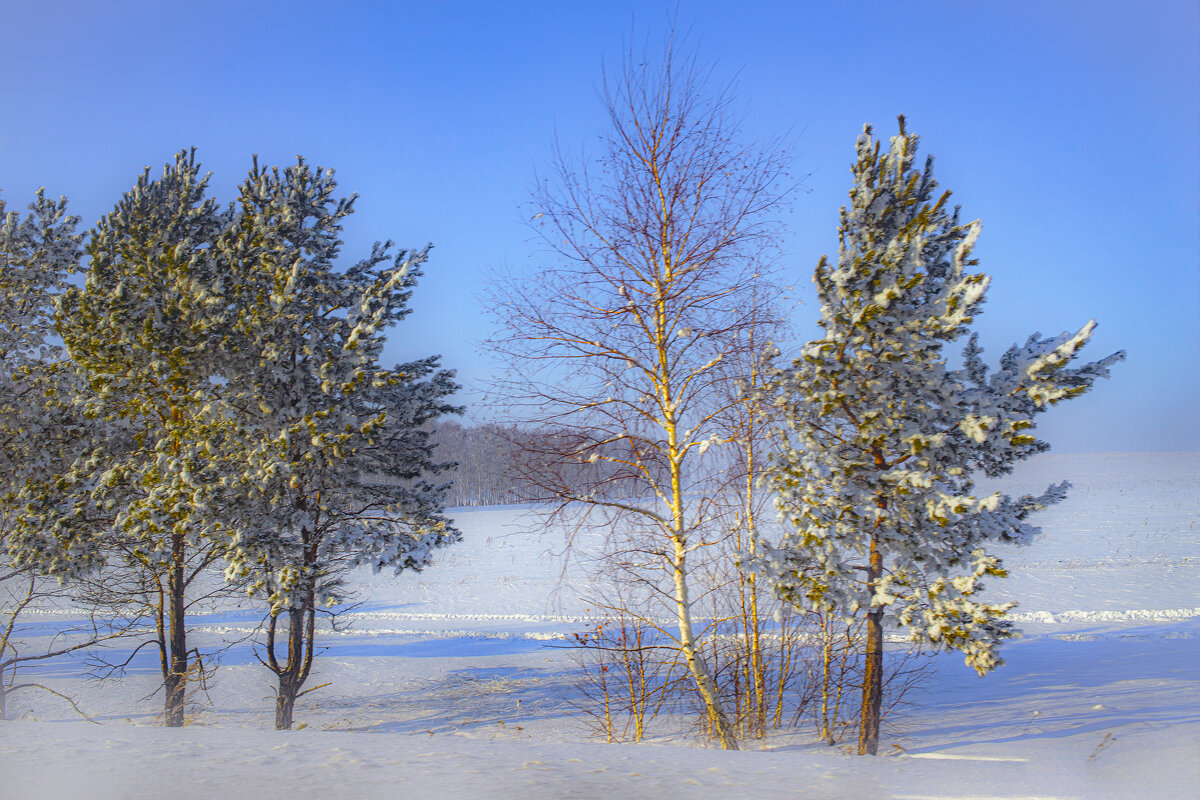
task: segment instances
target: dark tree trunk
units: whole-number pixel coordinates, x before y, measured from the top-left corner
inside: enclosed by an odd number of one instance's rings
[[[310,672],[313,658],[315,626],[315,609],[310,591],[303,600],[300,607],[288,609],[287,660],[281,664],[275,655],[275,640],[279,614],[273,615],[269,623],[267,647],[268,655],[268,666],[279,676],[276,701],[276,730],[288,730],[292,728],[295,702]]]
[[[868,613],[867,620],[865,667],[863,687],[862,712],[858,750],[859,754],[877,755],[881,721],[882,693],[883,638],[882,609]]]
[[[310,673],[314,655],[316,589],[313,576],[318,560],[319,535],[310,527],[303,527],[301,532],[305,573],[302,588],[298,588],[291,607],[287,608],[288,620],[287,661],[281,664],[276,654],[275,642],[280,611],[272,610],[267,633],[267,665],[278,677],[276,704],[276,730],[288,730],[292,729],[295,701],[302,694],[301,690]],[[308,510],[309,500],[303,493],[295,500],[295,507],[302,512]]]
[[[166,727],[182,727],[184,723],[184,711],[188,670],[188,654],[186,640],[185,613],[185,586],[184,543],[181,536],[176,536],[173,542],[173,557],[169,575],[169,636],[167,644],[169,667],[165,676],[165,699],[164,717]]]
[[[859,755],[876,755],[879,741],[882,701],[883,633],[882,621],[884,610],[876,607],[867,614],[866,650],[862,690],[862,703],[858,750]],[[873,537],[871,547],[868,574],[868,585],[872,593],[882,573],[882,556]]]
[[[285,680],[281,675],[276,700],[276,717],[275,724],[276,730],[291,730],[293,723],[293,717],[297,688],[294,684]]]

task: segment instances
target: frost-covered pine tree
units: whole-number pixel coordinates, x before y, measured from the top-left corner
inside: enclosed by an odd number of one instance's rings
[[[227,577],[248,580],[251,593],[269,604],[265,661],[277,677],[276,727],[290,729],[294,704],[309,674],[314,656],[315,616],[322,605],[344,600],[343,578],[347,569],[364,564],[379,570],[420,569],[429,562],[432,548],[457,541],[459,534],[442,515],[444,486],[431,481],[446,465],[434,464],[427,422],[458,410],[445,399],[457,389],[451,372],[438,370],[437,356],[388,368],[380,364],[386,331],[409,313],[408,302],[428,251],[389,253],[392,244],[376,245],[368,257],[344,271],[335,270],[342,220],[352,212],[354,198],[336,200],[334,174],[300,162],[284,170],[255,167],[241,187],[238,218],[219,250],[235,274],[238,354],[223,395],[240,423],[227,451],[224,482],[231,535]],[[276,639],[286,638],[286,656],[277,652]]]
[[[75,232],[79,218],[66,215],[66,200],[48,201],[40,191],[27,216],[7,211],[0,227],[0,496],[0,544],[15,571],[23,575],[51,576],[63,580],[81,575],[102,563],[103,526],[84,508],[88,505],[65,489],[85,482],[89,457],[114,432],[102,421],[88,418],[76,400],[87,385],[55,337],[56,303],[68,285],[67,277],[80,269],[84,235]]]
[[[60,387],[71,377],[63,362],[62,348],[53,341],[54,300],[65,286],[68,274],[78,268],[82,235],[75,232],[79,218],[67,215],[65,197],[51,202],[39,191],[26,216],[8,210],[0,199],[0,496],[11,514],[24,483],[49,473],[49,462],[56,451],[49,440],[59,441],[65,421]]]
[[[984,300],[989,277],[969,271],[980,222],[961,223],[947,191],[936,195],[931,158],[915,169],[917,138],[907,132],[901,116],[899,133],[882,149],[868,125],[859,138],[849,205],[841,209],[838,264],[820,260],[814,277],[820,301],[823,337],[807,344],[790,369],[779,371],[774,386],[774,407],[782,435],[769,480],[787,531],[776,545],[766,544],[759,568],[795,606],[867,618],[867,632],[859,753],[875,754],[879,735],[883,630],[888,622],[907,630],[914,640],[959,650],[981,675],[998,666],[997,644],[1013,634],[1005,613],[1013,604],[990,604],[979,599],[983,577],[1005,575],[1000,560],[986,550],[988,542],[1029,543],[1037,532],[1027,516],[1065,497],[1067,483],[1051,486],[1040,496],[977,495],[973,476],[1007,474],[1016,462],[1049,448],[1032,434],[1037,413],[1088,390],[1124,353],[1076,367],[1068,366],[1091,337],[1095,323],[1053,338],[1035,335],[1006,351],[994,373],[985,366],[974,334],[967,341],[960,370],[949,366],[944,348],[964,336]]]
[[[50,476],[79,449],[81,419],[66,401],[72,372],[63,361],[62,348],[53,341],[54,300],[64,287],[67,275],[77,268],[81,252],[80,235],[75,232],[79,218],[67,215],[65,197],[52,202],[40,191],[24,216],[0,203],[0,610],[0,720],[6,719],[8,693],[41,685],[17,680],[17,670],[25,663],[63,653],[68,648],[58,644],[45,651],[18,650],[13,635],[18,616],[41,596],[59,592],[58,584],[41,576],[47,572],[62,575],[78,569],[95,555],[90,549],[61,553],[39,525],[29,525],[23,509],[30,498],[41,496]]]
[[[114,564],[137,572],[137,583],[163,600],[154,607],[165,692],[164,718],[168,727],[183,725],[185,690],[190,672],[185,620],[188,587],[220,554],[220,508],[211,502],[219,482],[214,445],[228,435],[228,417],[219,401],[232,354],[227,272],[214,246],[232,219],[205,196],[208,175],[202,175],[193,153],[180,153],[156,180],[147,171],[91,233],[86,250],[90,258],[83,288],[71,287],[60,298],[57,316],[58,331],[83,380],[75,401],[96,429],[105,425],[111,434],[91,441],[92,449],[54,479],[38,507],[45,529],[53,532],[58,551],[66,552],[101,535]]]

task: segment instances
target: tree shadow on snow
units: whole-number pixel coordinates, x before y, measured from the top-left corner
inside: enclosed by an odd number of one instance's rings
[[[457,669],[436,680],[411,682],[406,688],[380,694],[330,699],[321,704],[326,712],[335,712],[340,704],[359,717],[392,717],[375,723],[340,729],[379,733],[469,733],[489,728],[517,731],[526,723],[574,716],[577,712],[571,701],[577,693],[577,677],[570,671],[516,667]]]
[[[1013,643],[1003,650],[1007,663],[981,681],[952,654],[941,655],[938,673],[915,702],[916,708],[904,716],[905,738],[938,743],[907,749],[910,754],[971,745],[1058,738],[1130,727],[1157,728],[1200,722],[1200,634],[1200,619],[1175,624],[1143,626],[1129,629],[1096,629],[1059,634],[1044,634]]]

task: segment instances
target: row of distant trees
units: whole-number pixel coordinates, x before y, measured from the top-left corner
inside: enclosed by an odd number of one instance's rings
[[[534,503],[552,501],[564,486],[572,486],[576,492],[586,490],[613,500],[651,500],[651,496],[643,495],[647,487],[619,465],[635,456],[622,448],[622,443],[600,443],[587,433],[567,428],[548,428],[532,429],[513,424],[461,422],[457,420],[444,420],[431,432],[431,443],[435,446],[438,459],[456,464],[452,480],[444,496],[447,506],[479,506]],[[582,463],[572,455],[584,449],[606,455],[604,461]],[[657,463],[652,470],[665,473],[665,465]]]
[[[341,222],[354,198],[336,198],[332,174],[307,165],[252,170],[227,209],[205,196],[207,179],[187,152],[153,180],[147,171],[107,217],[82,236],[63,205],[38,197],[29,215],[7,214],[0,236],[5,311],[0,322],[0,457],[6,578],[100,581],[102,595],[134,598],[161,655],[167,725],[179,725],[196,657],[187,640],[186,612],[213,569],[265,608],[265,662],[277,676],[277,726],[285,729],[313,664],[316,610],[345,597],[345,572],[356,564],[398,570],[423,567],[434,547],[457,539],[442,506],[539,501],[549,523],[604,533],[595,565],[607,580],[591,602],[605,617],[580,639],[604,731],[614,738],[616,707],[637,739],[666,698],[691,698],[701,710],[702,728],[727,749],[783,723],[786,693],[807,685],[827,742],[842,723],[847,675],[859,685],[858,752],[876,753],[884,700],[883,630],[890,624],[928,647],[958,649],[981,675],[1001,664],[996,647],[1013,632],[1004,605],[980,600],[983,578],[1005,574],[990,543],[1031,541],[1030,514],[1064,497],[1065,483],[1027,497],[975,496],[974,475],[998,475],[1049,446],[1032,434],[1035,415],[1090,388],[1122,354],[1072,367],[1095,326],[1013,347],[989,370],[969,329],[989,286],[972,253],[980,223],[962,221],[905,126],[885,143],[866,126],[856,142],[849,202],[842,210],[836,264],[822,258],[815,271],[822,334],[786,360],[774,348],[786,319],[775,278],[780,213],[793,187],[782,147],[742,142],[729,88],[710,91],[708,73],[669,47],[663,57],[630,53],[603,94],[610,125],[594,161],[561,155],[536,192],[532,218],[547,250],[538,277],[513,275],[494,286],[492,352],[507,364],[491,389],[504,423],[470,426],[444,422],[454,384],[434,358],[388,367],[379,362],[385,330],[402,318],[426,251],[392,253],[388,243],[347,269],[336,268]],[[437,477],[452,460],[460,465],[454,488]],[[966,337],[960,368],[948,348]]]

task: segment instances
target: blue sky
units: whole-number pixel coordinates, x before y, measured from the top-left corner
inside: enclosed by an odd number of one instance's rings
[[[476,348],[489,331],[478,307],[490,270],[535,271],[540,257],[523,220],[535,172],[548,164],[555,136],[569,148],[592,145],[605,125],[597,96],[604,63],[615,64],[631,37],[660,41],[674,9],[690,43],[721,79],[735,79],[748,139],[791,138],[795,173],[810,175],[788,214],[783,273],[797,288],[794,324],[800,339],[816,334],[810,275],[819,256],[836,249],[837,211],[848,188],[854,138],[865,121],[887,136],[902,112],[966,216],[984,220],[977,256],[994,280],[978,330],[991,357],[1036,330],[1048,335],[1098,319],[1092,357],[1125,348],[1129,359],[1090,394],[1046,414],[1039,429],[1057,451],[1200,450],[1200,127],[1200,14],[1191,0],[1124,2],[662,2],[156,2],[42,2],[8,3],[0,36],[4,107],[0,119],[0,191],[10,207],[23,206],[38,186],[67,197],[88,226],[109,209],[147,164],[157,172],[181,148],[196,145],[218,199],[229,200],[256,152],[266,163],[288,163],[298,154],[336,170],[343,190],[361,195],[345,235],[347,258],[364,254],[373,240],[390,238],[407,247],[436,244],[411,316],[390,335],[389,355],[398,360],[439,352],[469,387],[488,375],[492,365]]]

